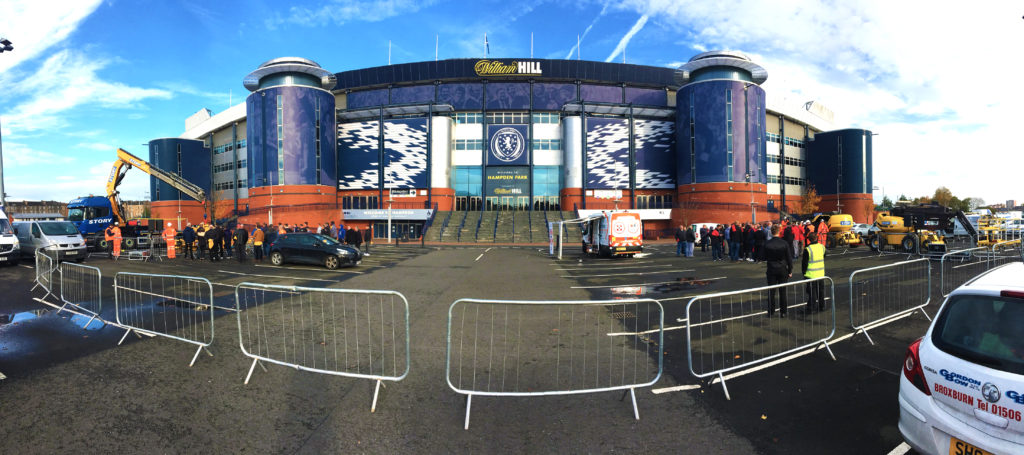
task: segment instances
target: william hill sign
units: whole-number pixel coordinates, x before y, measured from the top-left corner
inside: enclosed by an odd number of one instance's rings
[[[507,62],[496,60],[480,60],[475,63],[474,67],[475,73],[479,76],[537,76],[542,75],[542,70],[538,61],[513,61]]]

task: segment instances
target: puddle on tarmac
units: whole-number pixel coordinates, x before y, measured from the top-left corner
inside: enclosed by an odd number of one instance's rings
[[[651,294],[663,294],[681,291],[688,291],[705,288],[715,280],[699,279],[695,277],[682,277],[673,282],[660,283],[655,285],[627,286],[614,287],[609,289],[612,296],[637,296]]]
[[[92,331],[100,329],[105,325],[97,319],[90,321],[91,317],[66,312],[62,312],[58,315],[56,310],[52,309],[40,309],[35,310],[10,314],[0,314],[0,326],[20,323],[37,319],[52,317],[66,318],[70,315],[70,321],[75,325],[81,328]]]

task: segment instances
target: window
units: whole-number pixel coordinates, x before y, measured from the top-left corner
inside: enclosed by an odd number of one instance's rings
[[[673,195],[638,195],[636,198],[636,209],[665,209],[672,208],[673,200]]]
[[[932,333],[932,340],[936,347],[947,353],[973,363],[983,364],[987,367],[1015,374],[1024,374],[1024,359],[1020,354],[1024,349],[1024,338],[1020,337],[1019,330],[1024,323],[1024,300],[1011,297],[972,295],[961,295],[950,299],[936,323]]]
[[[244,148],[247,146],[247,142],[245,138],[237,142],[237,147],[240,148]]]
[[[528,114],[523,112],[489,112],[487,115],[487,123],[492,124],[523,124],[528,123]]]
[[[695,141],[695,118],[694,95],[694,91],[690,91],[689,108],[689,144],[690,148],[691,178],[691,183],[696,183],[696,164]]]
[[[533,139],[532,144],[533,150],[561,150],[561,139]]]
[[[483,117],[482,113],[455,113],[455,120],[456,124],[479,124],[483,123]]]
[[[726,92],[726,139],[727,151],[726,155],[727,171],[727,177],[729,182],[734,181],[733,176],[733,132],[732,109],[732,91],[727,89]]]
[[[559,113],[534,113],[533,116],[533,120],[532,120],[534,124],[559,124]]]
[[[281,185],[285,184],[284,159],[284,152],[283,143],[284,137],[283,120],[284,116],[283,109],[283,100],[281,95],[276,95],[277,109],[277,143],[278,165],[278,184]]]
[[[533,193],[533,197],[539,197],[558,196],[562,187],[561,182],[562,171],[560,166],[535,166],[532,179]]]
[[[376,209],[380,208],[378,204],[378,196],[344,196],[342,199],[342,209]]]
[[[483,149],[482,143],[482,139],[455,139],[455,150],[475,150],[479,151]]]
[[[456,196],[474,196],[478,197],[482,195],[482,168],[479,166],[457,166],[453,169],[452,176],[452,187],[455,191]]]

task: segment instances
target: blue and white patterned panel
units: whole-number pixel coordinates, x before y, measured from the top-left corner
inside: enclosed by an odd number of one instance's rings
[[[586,156],[587,177],[586,189],[629,189],[629,125],[627,119],[601,118],[586,118],[587,134],[587,143]]]
[[[338,125],[338,145],[339,149],[338,170],[338,188],[342,190],[352,190],[377,189],[379,185],[379,151],[378,147],[379,125],[378,120],[352,123],[342,123]]]
[[[676,187],[675,172],[675,154],[673,143],[675,132],[675,123],[671,121],[634,120],[634,147],[636,163],[636,189],[671,189]]]
[[[385,121],[384,127],[385,167],[385,187],[403,189],[427,187],[426,176],[427,150],[427,118],[410,118]]]

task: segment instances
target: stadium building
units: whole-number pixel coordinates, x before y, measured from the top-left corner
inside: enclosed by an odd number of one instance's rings
[[[216,219],[239,217],[244,223],[344,221],[347,226],[375,226],[376,236],[385,236],[384,224],[390,215],[395,235],[418,236],[425,224],[494,223],[494,232],[505,221],[533,224],[602,210],[627,209],[640,211],[647,231],[666,231],[679,224],[778,219],[782,212],[798,212],[804,192],[813,187],[821,197],[820,211],[840,210],[865,223],[872,214],[872,133],[864,129],[835,129],[832,113],[818,102],[793,103],[765,92],[760,85],[769,77],[764,69],[739,52],[719,51],[699,54],[678,69],[576,60],[514,59],[457,59],[402,64],[332,73],[309,60],[289,57],[270,60],[248,75],[242,83],[251,93],[244,102],[215,115],[205,108],[187,119],[183,135],[150,142],[150,162],[210,189]],[[153,217],[201,220],[204,207],[154,179],[151,190]]]

